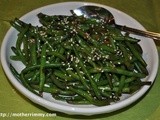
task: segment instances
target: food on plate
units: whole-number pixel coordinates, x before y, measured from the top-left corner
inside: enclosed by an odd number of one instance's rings
[[[104,22],[99,21],[93,18],[86,18],[83,16],[70,15],[72,16],[58,15],[52,15],[50,16],[39,12],[38,16],[41,26],[34,26],[30,23],[26,23],[17,18],[9,23],[19,32],[15,46],[10,47],[14,53],[10,58],[15,61],[19,61],[23,63],[25,67],[20,73],[10,64],[10,67],[13,73],[16,77],[27,89],[36,94],[42,96],[44,92],[50,93],[54,99],[61,100],[69,103],[70,104],[92,104],[98,106],[108,105],[119,100],[122,94],[131,94],[135,92],[145,85],[149,85],[152,83],[140,80],[148,75],[147,65],[142,56],[143,51],[139,43],[140,40],[132,37],[127,33],[123,33],[114,27]]]

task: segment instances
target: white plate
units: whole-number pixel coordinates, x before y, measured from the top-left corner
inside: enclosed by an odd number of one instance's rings
[[[10,48],[15,45],[16,40],[17,36],[17,32],[14,28],[10,28],[5,37],[2,44],[1,49],[1,60],[3,68],[11,83],[23,94],[32,101],[51,110],[63,112],[69,114],[90,115],[98,114],[103,113],[108,113],[125,107],[129,105],[134,102],[146,93],[150,86],[145,86],[137,92],[131,96],[123,96],[121,100],[118,102],[111,105],[100,107],[95,106],[91,105],[73,105],[63,102],[55,100],[48,94],[45,94],[44,98],[42,98],[34,94],[25,88],[13,75],[9,67],[10,62],[19,72],[24,67],[21,63],[13,61],[10,60],[10,55],[13,54]],[[116,20],[116,23],[140,29],[145,30],[143,26],[134,19],[128,15],[120,11],[110,7],[98,4],[93,3],[79,2],[66,2],[62,3],[54,4],[42,7],[38,9],[32,11],[21,17],[21,21],[22,20],[28,23],[32,23],[34,25],[40,25],[38,21],[38,19],[36,15],[41,12],[46,14],[53,15],[57,14],[58,15],[70,15],[70,11],[71,9],[75,9],[81,6],[86,5],[94,5],[103,7],[109,10],[114,16]],[[149,76],[142,80],[146,80],[154,82],[158,67],[158,55],[156,47],[153,41],[153,40],[143,37],[135,36],[133,36],[141,39],[140,43],[143,50],[144,51],[143,56],[146,61],[148,65]]]

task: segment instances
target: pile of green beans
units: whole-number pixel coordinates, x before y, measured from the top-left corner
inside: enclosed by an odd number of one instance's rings
[[[108,105],[112,102],[118,101],[123,94],[131,94],[140,89],[144,85],[150,85],[150,82],[143,82],[140,80],[148,75],[147,65],[142,56],[143,52],[140,45],[138,43],[140,40],[129,36],[129,34],[122,34],[121,31],[110,25],[104,22],[101,22],[92,18],[86,18],[83,16],[70,15],[72,16],[58,15],[54,15],[50,16],[39,12],[38,16],[41,26],[34,26],[24,22],[16,18],[9,23],[19,32],[16,45],[11,47],[11,48],[15,55],[10,56],[11,60],[20,61],[26,66],[19,74],[11,64],[10,67],[13,73],[22,84],[28,89],[36,94],[43,96],[43,92],[51,93],[54,99],[65,101],[71,104],[92,104],[98,106]]]

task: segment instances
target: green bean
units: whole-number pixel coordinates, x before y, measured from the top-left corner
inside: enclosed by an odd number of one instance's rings
[[[68,75],[73,77],[74,79],[79,80],[80,79],[78,75],[77,74],[73,72],[73,70],[66,69],[68,70],[65,71],[69,74]]]
[[[31,39],[29,43],[31,56],[30,55],[31,59],[32,60],[30,60],[32,64],[33,65],[37,65],[37,58],[36,45],[37,44],[35,39]],[[26,57],[28,57],[27,55]],[[27,54],[27,53],[26,52],[26,54]]]
[[[100,81],[99,80],[102,74],[100,73],[96,73],[98,74],[94,75],[94,79],[96,83]]]
[[[74,101],[76,100],[67,100],[67,102],[71,104],[75,104],[78,105],[76,104],[81,105],[86,105],[90,104],[90,101],[86,100]]]
[[[112,76],[113,78],[114,83],[115,82],[119,81],[119,79],[117,75],[113,74]]]
[[[56,89],[58,88],[51,86],[53,87],[45,87],[44,85],[43,90],[44,92],[48,92],[54,94],[52,93],[57,93],[55,94],[59,93],[59,89]],[[40,89],[39,85],[32,85],[32,88],[36,90],[41,91],[41,87]]]
[[[140,45],[135,43],[134,45],[133,43],[133,45],[138,52],[142,55],[143,53],[143,51]]]
[[[45,77],[44,68],[46,61],[46,45],[45,43],[42,47],[41,56],[41,60],[40,73],[40,85],[39,83],[40,87],[40,92],[44,91],[43,90],[43,88],[45,81]]]
[[[127,83],[131,82],[137,78],[135,77],[130,77],[126,79],[125,82]]]
[[[73,77],[69,76],[65,73],[62,72],[58,70],[56,70],[56,72],[55,70],[53,74],[58,77],[66,81],[74,81],[75,79]]]
[[[23,42],[24,46],[23,44],[23,50],[22,50],[26,60],[27,64],[29,64],[28,60],[29,61],[30,61],[29,57],[30,59],[29,48],[29,42],[27,37],[22,38],[24,39]],[[37,56],[35,56],[34,59],[37,59],[35,57]],[[36,44],[38,44],[37,42]]]
[[[140,40],[135,38],[122,36],[115,36],[114,34],[113,38],[114,40],[127,41],[135,43],[139,42]]]
[[[74,96],[77,94],[73,91],[67,90],[59,90],[59,94],[61,95]]]
[[[55,61],[56,63],[60,61],[61,58],[63,60],[66,61],[66,59],[67,58],[63,57],[63,55],[65,51],[66,50],[62,47],[60,47],[59,54],[61,55],[58,55]]]
[[[90,48],[87,47],[89,47],[87,43],[88,42],[86,42],[78,35],[76,35],[75,40],[77,40],[80,46],[86,49],[86,50],[90,51]]]
[[[21,61],[21,57],[19,56],[12,55],[11,57],[10,55],[10,59],[14,60],[15,61]]]
[[[111,76],[107,73],[105,73],[108,83],[111,89],[113,88],[113,84],[111,78]]]
[[[41,72],[37,71],[35,72],[34,70],[35,74],[31,77],[31,81],[30,79],[29,83],[32,84],[30,83],[39,84],[40,80],[39,82],[39,79],[36,79],[39,77],[40,73]]]
[[[26,27],[26,28],[22,30],[23,31],[18,34],[18,38],[16,44],[16,48],[19,55],[20,56],[23,63],[24,64],[26,65],[26,61],[24,56],[21,50],[21,44],[23,40],[24,35],[25,35],[29,28],[29,26]]]
[[[134,47],[131,43],[127,42],[126,43],[127,45],[130,49],[136,58],[146,67],[147,65],[143,58],[142,57],[139,53]]]
[[[144,68],[146,67],[142,65],[139,61],[135,61],[134,64],[139,72],[142,73],[146,74],[147,76],[149,74],[146,68]]]
[[[53,55],[59,58],[60,60],[61,58],[64,62],[66,59],[63,55],[58,52],[54,51],[51,52],[47,54],[52,55]]]
[[[124,45],[120,44],[119,45],[119,46],[123,54],[124,58],[124,63],[127,67],[129,70],[131,67],[130,59],[131,57],[127,52],[127,50]]]
[[[129,87],[124,87],[120,90],[122,91],[120,92],[119,87],[113,87],[112,89],[108,86],[99,86],[98,88],[103,91],[102,94],[108,97],[110,97],[112,92],[117,93],[119,92],[122,93],[130,93],[130,91],[131,91]]]
[[[20,26],[25,28],[26,26],[31,25],[24,22],[17,18],[15,18],[15,22],[20,25]]]
[[[116,50],[116,46],[113,38],[111,37],[109,37],[109,40],[113,49]]]
[[[27,27],[22,30],[23,31],[18,34],[18,38],[16,44],[16,49],[19,50],[21,49],[21,43],[23,42],[23,38],[27,31],[28,31],[29,27],[28,25]]]
[[[22,83],[27,89],[36,94],[39,95],[27,82],[24,77],[23,71],[20,75],[20,79]]]
[[[18,56],[19,54],[19,53],[16,48],[17,47],[12,46],[11,49],[14,53],[14,54]]]
[[[90,73],[94,73],[107,72],[121,74],[123,75],[137,77],[143,78],[147,75],[141,73],[131,72],[131,71],[119,68],[111,67],[101,67],[103,68],[98,68],[94,69],[94,68],[89,70]]]
[[[63,95],[57,94],[59,95],[55,94],[52,94],[56,100],[61,100],[65,101],[69,103],[69,102],[74,101],[76,102],[77,100],[77,102],[83,100],[84,100],[84,98],[78,95],[69,96],[67,95]]]
[[[10,64],[10,68],[12,72],[18,80],[19,78],[20,80],[20,75],[13,66],[14,65]]]
[[[112,53],[115,53],[115,48],[107,46],[107,45],[104,44],[100,46],[101,49],[105,51],[108,51]]]
[[[30,66],[23,69],[22,71],[25,73],[29,71],[35,70],[40,68],[42,66],[40,65],[32,65],[34,66]],[[45,63],[44,68],[51,68],[63,66],[62,65],[57,63],[53,63],[51,64],[46,64]]]
[[[130,93],[132,93],[136,91],[141,88],[142,81],[141,83],[140,79],[135,79],[134,82],[129,83],[133,85],[129,85],[130,91]]]
[[[51,77],[51,79],[56,86],[62,89],[66,89],[66,86],[64,82],[59,82],[61,81],[52,74]]]
[[[122,92],[123,87],[124,89],[125,83],[125,76],[123,74],[120,79],[120,81],[118,90],[118,94],[121,94]]]
[[[16,17],[14,21],[10,21],[11,26],[15,28],[16,30],[21,31],[22,31],[23,27],[20,25],[16,23]]]
[[[107,79],[102,79],[104,80],[100,80],[96,83],[98,87],[99,86],[108,85],[109,83]]]

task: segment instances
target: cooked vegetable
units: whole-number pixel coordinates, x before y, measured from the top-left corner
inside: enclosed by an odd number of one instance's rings
[[[19,74],[11,64],[11,69],[13,73],[22,83],[26,88],[35,93],[41,95],[45,92],[51,93],[53,97],[58,100],[63,100],[71,104],[92,104],[98,106],[103,106],[118,101],[123,94],[131,94],[141,88],[141,86],[150,84],[150,82],[143,82],[140,80],[148,75],[147,65],[142,56],[142,50],[139,44],[138,45],[139,39],[133,38],[128,35],[124,35],[117,29],[103,22],[100,22],[92,18],[86,18],[83,16],[70,15],[72,16],[56,15],[51,16],[40,13],[37,15],[42,26],[34,26],[24,22],[16,18],[10,23],[19,32],[16,44],[17,45],[10,47],[15,54],[9,57],[13,60],[20,61],[26,66]]]

